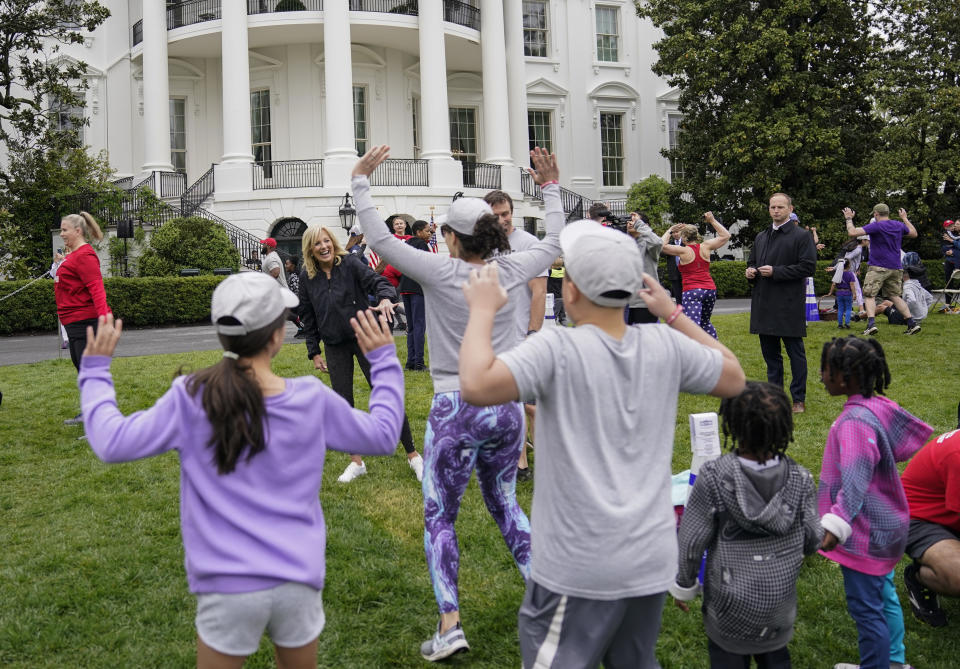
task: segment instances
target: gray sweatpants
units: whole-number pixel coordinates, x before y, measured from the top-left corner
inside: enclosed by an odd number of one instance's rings
[[[536,583],[531,578],[528,582],[523,602],[518,613],[520,644],[524,669],[585,669],[597,667],[602,663],[605,669],[659,669],[655,651],[666,593],[610,601],[589,599],[557,594]]]

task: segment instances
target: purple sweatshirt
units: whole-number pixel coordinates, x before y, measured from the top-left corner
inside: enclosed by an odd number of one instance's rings
[[[323,589],[325,572],[325,524],[318,496],[326,449],[359,454],[390,454],[395,449],[404,415],[403,373],[392,346],[384,346],[366,354],[371,366],[370,414],[357,410],[313,376],[285,379],[285,392],[266,398],[266,448],[248,461],[242,456],[231,474],[218,475],[209,441],[213,430],[201,403],[202,389],[193,397],[186,391],[186,377],[178,377],[152,408],[124,417],[117,408],[109,357],[83,356],[78,380],[85,429],[91,448],[104,463],[130,461],[177,450],[181,465],[181,525],[189,590],[194,593],[235,593],[262,590],[290,581]]]
[[[933,431],[931,427],[883,396],[865,397],[853,394],[848,399],[841,414],[831,427],[824,452],[818,495],[818,507],[824,529],[838,537],[839,542],[835,550],[820,553],[837,563],[865,574],[880,576],[890,572],[903,555],[909,527],[909,509],[896,464],[907,460],[922,447]]]

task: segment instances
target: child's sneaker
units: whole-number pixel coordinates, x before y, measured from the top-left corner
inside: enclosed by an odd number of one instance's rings
[[[359,477],[359,476],[366,475],[367,471],[364,464],[357,465],[356,463],[351,461],[342,474],[338,477],[338,481],[342,483],[348,483]]]
[[[432,638],[424,642],[421,646],[421,654],[424,659],[435,662],[460,652],[466,652],[470,649],[459,622],[441,635],[440,629],[441,623],[438,623],[437,631]]]
[[[874,325],[866,328],[862,333],[864,335],[876,335],[879,331],[877,327]]]
[[[904,334],[909,335],[913,335],[919,333],[921,330],[921,325],[918,323],[914,323],[914,325],[908,327]]]
[[[937,595],[919,581],[917,574],[919,567],[915,562],[907,566],[904,570],[904,583],[907,590],[910,607],[916,618],[934,627],[944,627],[947,623],[946,615],[940,606]]]

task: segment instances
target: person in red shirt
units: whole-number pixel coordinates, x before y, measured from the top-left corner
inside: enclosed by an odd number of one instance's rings
[[[915,561],[904,569],[904,580],[908,592],[911,609],[917,618],[935,627],[947,625],[946,615],[939,604],[938,595],[960,597],[960,423],[958,429],[933,438],[912,458],[901,478],[910,509],[910,524],[906,552]]]
[[[94,218],[87,211],[65,216],[60,222],[60,236],[68,254],[58,268],[54,280],[54,292],[58,316],[67,333],[68,345],[72,362],[78,371],[82,354],[87,342],[87,329],[91,326],[96,333],[99,316],[111,313],[106,297],[98,255],[88,242],[92,239],[101,240],[104,235]],[[68,425],[82,425],[82,412],[76,416],[63,422]]]

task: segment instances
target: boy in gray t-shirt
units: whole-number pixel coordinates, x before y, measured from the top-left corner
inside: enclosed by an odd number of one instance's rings
[[[597,665],[638,668],[658,667],[654,652],[665,594],[676,574],[677,540],[669,489],[678,394],[682,391],[727,397],[738,394],[744,386],[744,374],[734,354],[695,325],[652,276],[643,274],[640,254],[632,238],[587,220],[566,226],[560,239],[567,270],[563,284],[564,305],[578,327],[550,328],[497,357],[491,345],[492,318],[507,300],[492,264],[473,274],[464,289],[471,312],[459,356],[461,397],[479,407],[533,396],[538,400],[536,443],[541,463],[536,470],[531,528],[531,576],[518,620],[524,666],[576,667]],[[667,323],[633,328],[623,323],[623,307],[636,294],[642,295],[652,313]]]

